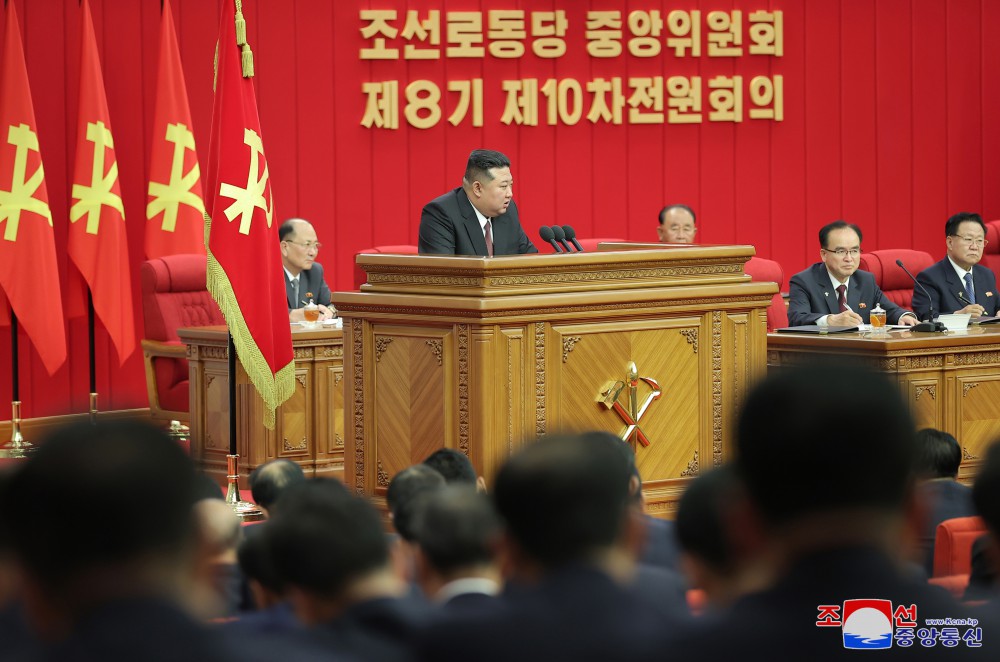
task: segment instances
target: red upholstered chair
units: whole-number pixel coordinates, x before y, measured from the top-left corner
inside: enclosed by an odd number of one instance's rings
[[[418,247],[415,245],[383,245],[369,248],[359,251],[358,254],[366,253],[370,254],[374,253],[399,254],[405,254],[409,255],[418,253]],[[366,273],[356,262],[355,267],[355,288],[358,289],[367,282]]]
[[[207,290],[206,279],[206,257],[202,255],[182,254],[146,261],[140,266],[142,298],[146,338],[141,341],[143,352],[150,409],[154,420],[179,420],[187,422],[189,418],[189,377],[185,346],[178,340],[177,329],[183,327],[217,325],[225,323],[222,313]]]
[[[864,253],[860,257],[859,268],[872,273],[879,287],[890,301],[908,310],[911,305],[914,283],[895,262],[900,259],[914,276],[935,262],[931,255],[925,252],[908,249],[887,249]]]
[[[777,283],[780,287],[783,281],[783,271],[779,262],[757,257],[751,257],[744,267],[744,271],[755,281],[769,281]],[[767,309],[767,332],[788,326],[788,319],[786,306],[779,291],[773,297]]]
[[[992,270],[1000,281],[1000,219],[986,223],[987,232],[986,233],[987,244],[984,248],[983,255],[980,264]]]
[[[936,532],[934,555],[934,577],[939,577],[957,575],[969,575],[971,571],[971,553],[973,542],[987,531],[985,524],[980,517],[962,517],[946,520],[938,525]]]

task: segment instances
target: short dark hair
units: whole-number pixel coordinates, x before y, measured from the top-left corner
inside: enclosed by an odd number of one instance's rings
[[[284,494],[274,515],[267,523],[263,533],[267,538],[276,571],[286,585],[294,585],[316,595],[335,596],[353,580],[386,565],[389,559],[388,544],[378,514],[368,502],[351,494],[335,479],[318,478],[293,485]]]
[[[397,532],[406,540],[414,540],[413,522],[414,516],[417,509],[417,500],[422,495],[443,488],[446,483],[445,478],[433,468],[425,464],[420,464],[411,466],[395,475],[390,482],[386,494],[387,506],[393,517],[393,525]]]
[[[826,250],[828,236],[833,231],[848,228],[853,230],[858,234],[859,244],[863,237],[861,229],[858,225],[842,220],[837,220],[823,226],[818,232],[820,247]]]
[[[494,168],[508,168],[512,165],[509,160],[505,155],[498,151],[481,149],[477,149],[470,152],[464,177],[465,182],[470,185],[475,181],[490,181],[495,178],[489,171]]]
[[[445,573],[466,567],[493,562],[495,555],[495,544],[501,530],[501,524],[489,498],[466,485],[451,485],[427,495],[422,501],[415,518],[415,538],[431,566],[440,572]]]
[[[238,563],[245,577],[258,581],[265,588],[280,595],[284,590],[284,583],[275,566],[271,549],[266,533],[266,529],[262,529],[253,534],[245,536],[237,551]],[[260,527],[266,527],[267,523],[261,523],[253,526]]]
[[[279,242],[287,240],[289,236],[294,234],[296,223],[302,222],[309,223],[305,219],[294,217],[285,220],[279,227],[278,230]]]
[[[672,204],[664,207],[659,214],[659,223],[660,225],[664,224],[664,216],[670,211],[676,209],[680,209],[685,211],[691,215],[694,223],[696,224],[696,216],[694,211],[689,205],[677,203],[679,204]]]
[[[990,529],[994,536],[1000,535],[1000,442],[994,442],[987,450],[974,482],[972,493],[973,501],[976,511]]]
[[[932,428],[925,428],[918,431],[916,435],[917,455],[916,469],[918,476],[928,478],[956,478],[962,459],[962,454],[960,445],[954,436],[946,432]]]
[[[981,216],[977,213],[965,212],[960,212],[953,215],[946,221],[945,230],[946,236],[956,236],[960,225],[964,222],[975,222],[979,224],[985,234],[987,230],[986,226]]]
[[[195,524],[193,505],[197,497],[196,474],[192,461],[179,445],[162,430],[136,420],[77,422],[54,431],[11,477],[5,491],[25,507],[12,507],[8,499],[5,516],[16,554],[39,583],[54,594],[73,594],[74,582],[93,570],[114,568],[144,557],[177,558],[195,543]],[[67,504],[85,504],[86,516],[67,510]],[[155,517],[149,511],[150,502],[141,495],[155,495]]]
[[[477,475],[469,457],[460,451],[449,448],[441,448],[426,458],[423,463],[432,468],[442,475],[448,484],[463,484],[475,486],[477,482]]]
[[[791,367],[769,372],[749,393],[739,415],[736,430],[736,466],[749,495],[766,522],[778,525],[800,520],[819,513],[861,508],[896,514],[900,511],[912,482],[915,457],[915,432],[912,418],[897,388],[884,375],[865,370],[853,364],[828,364]],[[843,431],[858,422],[873,423],[872,435]]]
[[[255,503],[263,508],[271,509],[288,486],[307,480],[300,465],[290,460],[282,458],[270,461],[255,468],[249,476],[249,485]]]
[[[593,552],[612,547],[622,531],[629,507],[628,483],[629,467],[617,445],[622,441],[609,432],[590,432],[582,434],[546,437],[525,447],[510,458],[498,472],[493,495],[497,510],[505,522],[509,533],[528,555],[545,567],[550,569],[583,559]]]
[[[675,528],[677,540],[684,551],[706,563],[718,572],[725,573],[732,571],[735,555],[727,534],[725,509],[737,492],[739,482],[735,469],[730,465],[723,465],[698,475],[691,481],[679,500]]]

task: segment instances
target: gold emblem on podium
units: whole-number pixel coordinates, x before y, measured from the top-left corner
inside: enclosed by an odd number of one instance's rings
[[[607,409],[613,409],[627,426],[619,436],[625,441],[629,442],[636,441],[645,447],[650,445],[650,440],[640,426],[640,421],[650,405],[661,397],[662,392],[656,380],[648,377],[639,377],[636,365],[633,361],[628,363],[626,380],[610,381],[603,386],[596,400]],[[651,390],[645,397],[641,405],[639,403],[639,382],[645,383]],[[627,407],[622,405],[620,401],[622,394],[627,388]]]

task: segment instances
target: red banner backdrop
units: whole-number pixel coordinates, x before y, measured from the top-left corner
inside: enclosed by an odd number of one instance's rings
[[[817,259],[816,230],[839,216],[862,224],[865,249],[911,247],[941,254],[944,219],[957,210],[979,211],[991,220],[1000,216],[1000,125],[989,114],[1000,105],[1000,62],[986,47],[992,26],[1000,25],[1000,3],[971,0],[686,0],[342,0],[247,0],[243,6],[254,51],[261,130],[266,134],[276,220],[298,215],[312,220],[325,247],[319,257],[335,290],[353,288],[353,254],[372,245],[415,243],[420,209],[426,201],[457,185],[471,148],[498,148],[512,158],[517,204],[531,236],[541,224],[572,224],[580,236],[614,236],[655,241],[656,212],[667,202],[684,201],[697,210],[700,242],[753,243],[759,255],[780,261],[787,277]],[[143,258],[144,222],[160,28],[160,2],[93,0],[91,5],[111,113],[128,231],[134,297],[139,297],[138,266]],[[70,161],[75,138],[80,7],[76,0],[12,0],[22,18],[26,59],[34,97],[61,272],[66,276]],[[703,122],[694,124],[630,122],[627,101],[622,125],[590,121],[587,82],[620,77],[629,100],[629,78],[697,78],[701,79]],[[172,1],[199,158],[205,164],[212,105],[212,70],[219,2]],[[86,410],[86,329],[69,328],[70,359],[51,379],[37,357],[21,365],[27,416]],[[104,408],[145,407],[141,357],[135,353],[119,370],[105,335],[100,335],[98,387]],[[525,12],[524,55],[503,60],[491,54],[490,11]],[[584,91],[582,117],[574,124],[548,122],[548,101],[541,88],[549,81],[576,80]],[[588,11],[621,12],[622,54],[612,59],[588,53]],[[450,11],[482,15],[483,57],[448,57]],[[406,114],[406,87],[425,80],[440,88],[442,117],[429,129],[413,128]],[[369,97],[364,84],[398,81],[398,129],[362,125]],[[708,52],[711,13],[741,11],[742,56],[713,58]],[[529,127],[501,121],[508,106],[504,83],[538,79],[538,124]],[[554,59],[536,56],[531,13],[565,11],[565,54]],[[743,121],[711,121],[710,79],[742,76]],[[752,12],[782,11],[782,55],[750,55]],[[362,11],[396,10],[395,36],[385,36],[385,47],[400,49],[399,59],[362,59],[379,35],[362,36]],[[752,119],[751,79],[781,75],[784,119]],[[699,12],[701,54],[678,57],[668,42],[671,11]],[[410,9],[421,22],[440,10],[440,58],[426,60],[405,59],[405,46],[433,47],[406,27]],[[637,57],[628,42],[645,28],[628,20],[632,12],[660,12],[664,25],[657,57]],[[456,126],[449,123],[461,95],[448,83],[483,80],[482,126],[474,126],[472,107]],[[9,374],[9,352],[0,350],[0,374]],[[0,403],[9,399],[9,379],[0,379]],[[0,348],[9,346],[9,329],[0,328]],[[135,305],[136,327],[141,338],[141,306]]]

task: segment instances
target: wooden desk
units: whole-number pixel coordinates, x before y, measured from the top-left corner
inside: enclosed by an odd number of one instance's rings
[[[913,333],[906,331],[892,332],[888,338],[876,339],[857,333],[826,335],[772,333],[767,336],[767,359],[769,368],[792,365],[815,359],[818,354],[861,361],[876,370],[895,376],[905,397],[909,403],[918,427],[933,427],[952,433],[963,447],[963,461],[958,477],[968,479],[974,476],[984,451],[1000,434],[1000,327],[992,325],[972,328],[964,334]],[[877,426],[877,421],[858,422],[859,426]]]
[[[602,429],[619,435],[627,428],[622,416],[599,400],[607,384],[625,380],[630,360],[636,364],[639,376],[657,381],[663,393],[641,417],[640,425],[651,444],[635,448],[649,511],[659,515],[671,514],[688,481],[701,470],[720,463],[729,454],[729,422],[746,390],[766,369],[766,308],[778,287],[772,282],[752,282],[742,269],[754,250],[749,246],[638,246],[615,244],[616,251],[484,258],[472,256],[358,255],[357,262],[368,274],[360,292],[335,292],[333,301],[344,320],[346,398],[352,411],[345,438],[347,485],[382,506],[391,476],[444,446],[464,452],[488,482],[511,452],[537,436],[564,431]],[[637,384],[638,404],[653,396],[648,381]],[[629,398],[627,387],[618,403]]]
[[[305,330],[292,326],[297,391],[277,411],[275,430],[267,430],[262,423],[263,404],[241,365],[237,363],[237,445],[242,475],[271,459],[286,458],[298,462],[308,475],[343,478],[344,451],[343,372],[343,336],[340,330]],[[178,329],[179,338],[187,344],[190,376],[191,453],[207,472],[224,476],[229,445],[228,358],[226,326]]]

